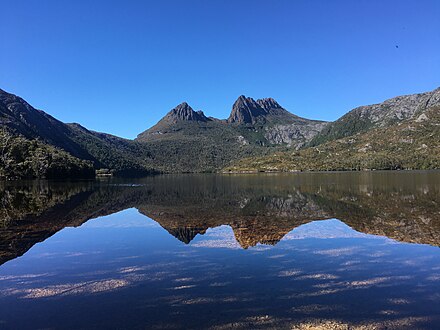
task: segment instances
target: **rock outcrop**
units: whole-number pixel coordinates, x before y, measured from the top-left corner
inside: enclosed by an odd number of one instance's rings
[[[432,91],[424,93],[400,96],[386,100],[382,103],[358,107],[350,111],[336,121],[330,123],[315,137],[311,140],[310,145],[315,146],[326,142],[335,140],[360,133],[366,132],[375,128],[392,126],[405,120],[411,119],[429,109],[440,105],[440,87]]]
[[[252,98],[242,95],[234,102],[231,113],[227,121],[228,123],[241,124],[255,124],[258,120],[262,118],[269,113],[262,107]]]
[[[210,119],[206,117],[202,111],[198,111],[196,112],[185,102],[183,102],[170,111],[164,118],[164,120],[169,121],[167,122],[175,123],[179,121],[197,121],[206,122],[210,120]]]

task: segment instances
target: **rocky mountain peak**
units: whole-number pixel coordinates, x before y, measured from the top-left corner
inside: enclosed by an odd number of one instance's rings
[[[259,99],[255,102],[258,104],[264,109],[267,111],[271,110],[272,109],[282,109],[282,108],[277,101],[272,98],[261,98],[263,99]]]
[[[173,122],[182,121],[200,121],[205,122],[209,120],[203,113],[204,112],[200,111],[195,112],[185,101],[174,108],[166,115],[166,119],[167,119]]]
[[[258,104],[257,103],[253,98],[244,96],[245,95],[240,95],[233,105],[233,108],[247,108],[249,109],[258,108]]]
[[[227,121],[230,123],[236,123],[240,124],[251,123],[255,123],[255,122],[259,116],[266,115],[267,113],[254,99],[242,95],[234,102],[231,113]]]

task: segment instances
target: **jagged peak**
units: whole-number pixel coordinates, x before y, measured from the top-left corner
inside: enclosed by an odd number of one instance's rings
[[[255,102],[258,104],[267,111],[271,109],[280,109],[282,108],[278,102],[275,99],[271,98],[261,98],[263,99],[259,99]]]
[[[203,112],[199,110],[200,111],[195,112],[187,102],[182,102],[182,103],[178,105],[169,112],[166,117],[167,119],[171,119],[173,121],[203,121],[205,122],[209,120],[204,114]]]
[[[251,97],[247,97],[244,95],[240,95],[234,103],[233,108],[236,107],[243,107],[241,106],[248,107],[253,107],[258,106],[257,102],[252,98]]]
[[[181,103],[171,110],[171,112],[185,111],[189,112],[194,111],[191,107],[187,102],[183,102]]]
[[[256,121],[256,117],[266,114],[266,112],[253,98],[244,96],[245,95],[240,95],[233,105],[231,113],[227,121],[230,123],[253,123]]]

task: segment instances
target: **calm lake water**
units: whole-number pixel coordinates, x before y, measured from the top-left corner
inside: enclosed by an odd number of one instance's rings
[[[101,180],[94,182],[51,182],[41,181],[0,183],[0,329],[105,328],[179,329],[184,328],[222,329],[299,328],[347,329],[351,326],[367,329],[440,329],[440,172],[367,172],[357,173],[246,175],[197,175],[163,176],[132,180]]]

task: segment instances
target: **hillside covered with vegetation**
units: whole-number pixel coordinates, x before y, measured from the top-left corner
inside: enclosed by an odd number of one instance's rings
[[[14,136],[5,129],[0,129],[0,178],[7,178],[11,179],[18,178],[85,178],[95,177],[95,173],[92,162],[80,159],[71,155],[65,151],[35,139],[31,140],[21,136]]]
[[[309,147],[299,151],[279,152],[269,156],[245,158],[238,161],[233,165],[225,168],[224,172],[271,171],[320,171],[343,170],[387,170],[410,169],[440,169],[440,107],[433,107],[421,113],[418,117],[405,120],[397,124],[388,127],[376,128],[366,132],[324,143],[314,147]]]

